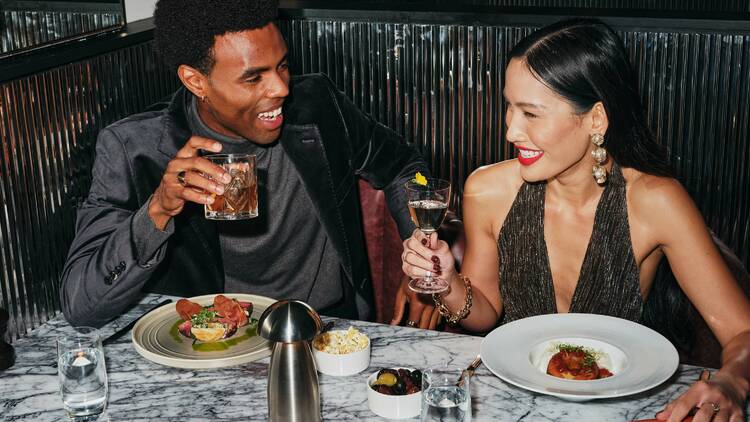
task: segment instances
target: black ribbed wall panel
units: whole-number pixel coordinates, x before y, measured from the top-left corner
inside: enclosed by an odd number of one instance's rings
[[[123,21],[123,14],[115,12],[79,12],[52,10],[3,10],[0,25],[0,33],[2,41],[0,53],[4,53],[27,48],[54,41],[115,26],[121,25]]]
[[[280,25],[289,43],[293,72],[326,72],[360,107],[422,147],[437,175],[450,179],[454,186],[454,207],[459,208],[463,183],[469,173],[479,166],[510,158],[510,150],[504,140],[502,87],[507,54],[513,45],[530,32],[530,28],[445,25],[369,23],[308,20],[284,20]],[[670,148],[672,160],[681,178],[703,213],[709,226],[736,251],[746,266],[750,266],[750,99],[750,35],[621,32],[638,75],[639,87],[648,114],[649,122],[658,139]]]
[[[3,206],[0,218],[0,306],[8,308],[12,316],[11,337],[21,335],[53,315],[58,309],[59,276],[73,232],[74,208],[88,190],[94,137],[101,127],[142,109],[176,89],[178,80],[153,61],[150,44],[141,44],[0,85],[0,196]],[[509,49],[532,29],[523,27],[505,27],[284,20],[279,24],[288,40],[294,72],[325,72],[362,108],[422,147],[436,174],[451,179],[455,188],[454,205],[459,206],[463,181],[476,167],[512,156],[502,137],[504,132],[502,92],[503,72]],[[654,133],[671,148],[673,164],[713,229],[736,251],[746,265],[750,264],[750,78],[750,35],[621,32],[638,73],[640,88]]]
[[[469,0],[468,3],[480,5],[505,6],[558,8],[598,8],[618,10],[643,10],[666,11],[700,11],[723,12],[750,12],[750,1],[746,0]]]
[[[166,96],[176,88],[176,79],[153,61],[150,43],[120,50],[0,85],[0,196],[3,206],[0,222],[0,305],[11,313],[10,338],[21,335],[46,320],[59,310],[58,290],[60,273],[73,234],[76,206],[88,192],[94,142],[99,129],[123,117],[142,110],[148,105]]]

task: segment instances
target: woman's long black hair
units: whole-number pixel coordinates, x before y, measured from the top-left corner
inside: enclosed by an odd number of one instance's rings
[[[586,113],[600,100],[606,111],[609,123],[604,145],[610,157],[621,166],[658,176],[675,177],[666,148],[656,142],[646,123],[645,113],[639,96],[636,90],[636,79],[622,41],[612,29],[599,20],[578,18],[558,22],[534,32],[518,43],[510,52],[509,59],[522,59],[538,80],[570,103],[577,113]],[[676,282],[665,259],[663,259],[644,307],[642,322],[662,333],[684,350],[688,350],[692,343],[692,320],[695,314],[694,308]]]

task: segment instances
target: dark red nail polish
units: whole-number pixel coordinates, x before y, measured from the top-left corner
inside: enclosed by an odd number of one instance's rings
[[[433,267],[433,269],[437,271],[441,270],[441,268],[439,264],[434,264]]]
[[[440,262],[440,258],[437,256],[433,255],[431,259],[433,263],[437,263],[436,264]]]
[[[423,245],[427,245],[427,239],[422,239],[421,242]]]
[[[435,274],[438,276],[441,276],[442,275],[442,271],[438,270],[437,270]]]

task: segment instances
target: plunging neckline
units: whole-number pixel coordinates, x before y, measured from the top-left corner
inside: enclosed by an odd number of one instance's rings
[[[602,209],[605,197],[609,192],[613,183],[611,180],[605,186],[603,191],[600,196],[595,211],[593,227],[588,241],[586,250],[580,265],[578,276],[568,308],[567,313],[575,312],[574,306],[577,302],[576,300],[580,295],[582,280],[588,280],[591,278],[583,278],[585,268],[587,263],[591,260],[592,246],[597,229],[601,227]],[[557,300],[554,281],[551,269],[551,263],[549,257],[548,245],[544,231],[546,223],[545,219],[546,205],[546,182],[542,188],[541,226],[541,230],[544,246],[542,249],[542,258],[545,263],[547,276],[545,282],[552,295],[552,306],[555,313],[560,313],[557,304]],[[613,167],[612,172],[619,171]]]

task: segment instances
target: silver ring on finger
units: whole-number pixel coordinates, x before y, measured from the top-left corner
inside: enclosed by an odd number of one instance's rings
[[[186,177],[186,170],[185,172],[184,170],[177,173],[177,182],[182,186],[186,186],[185,175]]]
[[[407,326],[411,327],[415,327],[417,326],[417,322],[413,320],[408,320],[406,323]]]

